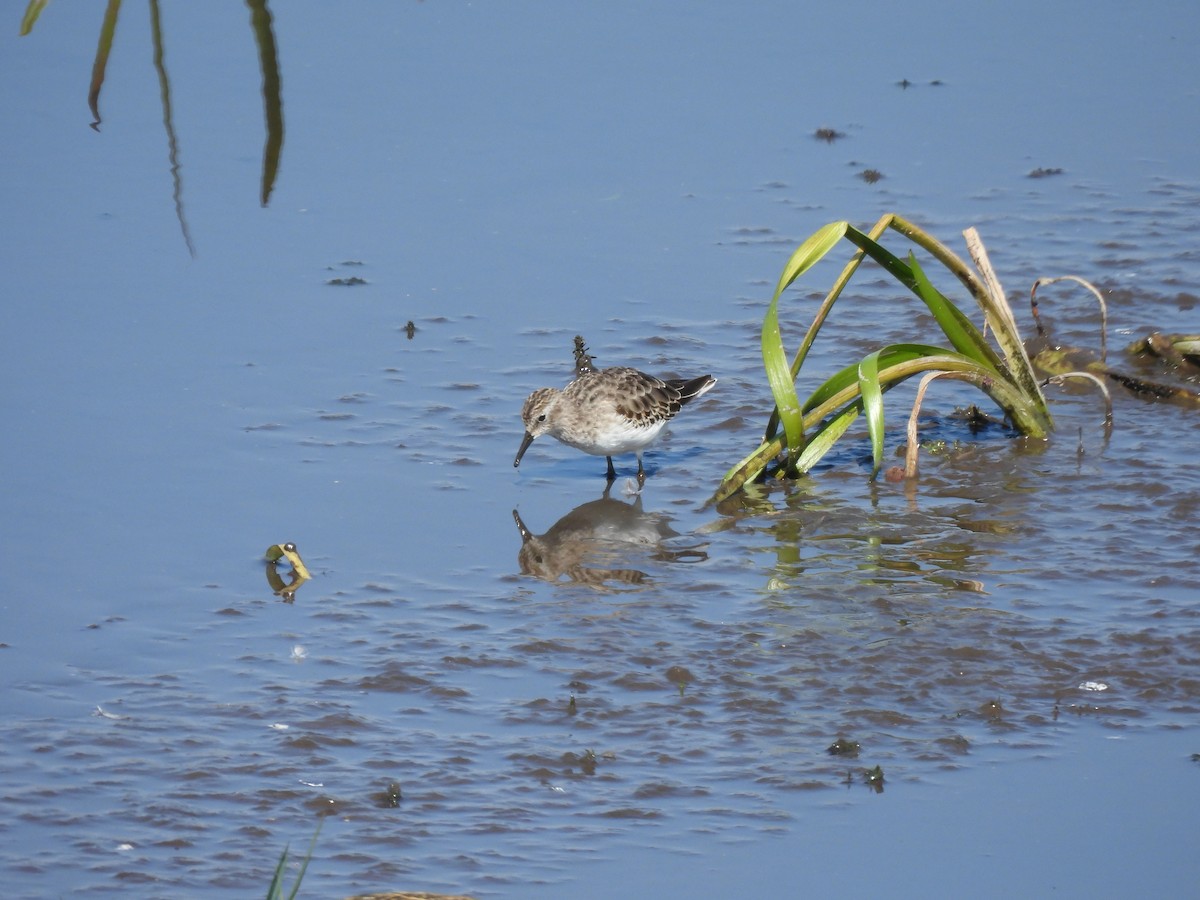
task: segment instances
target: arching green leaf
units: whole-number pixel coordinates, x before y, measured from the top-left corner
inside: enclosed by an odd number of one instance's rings
[[[796,456],[804,446],[803,417],[790,368],[782,342],[778,317],[778,303],[783,291],[801,274],[822,258],[840,239],[849,225],[844,222],[837,222],[826,226],[815,233],[794,252],[785,266],[764,320],[761,341],[764,366],[784,431],[792,469]]]
[[[876,351],[863,358],[858,365],[858,384],[867,420],[869,436],[871,441],[873,462],[871,480],[876,478],[881,467],[883,452],[884,428],[884,414],[882,392],[879,379],[879,359],[881,351]]]

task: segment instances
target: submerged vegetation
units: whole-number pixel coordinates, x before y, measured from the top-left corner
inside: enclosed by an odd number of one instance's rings
[[[1037,279],[1031,290],[1031,309],[1037,326],[1038,348],[1032,360],[1037,370],[1050,376],[1052,382],[1070,377],[1091,380],[1107,395],[1107,383],[1115,384],[1137,397],[1153,401],[1165,401],[1190,408],[1200,408],[1200,392],[1185,385],[1200,383],[1200,335],[1152,333],[1129,344],[1125,349],[1126,357],[1132,364],[1156,377],[1152,379],[1143,374],[1122,370],[1110,365],[1107,356],[1107,308],[1101,293],[1090,283],[1076,276]],[[1075,282],[1088,289],[1097,301],[1100,315],[1100,348],[1098,357],[1086,350],[1061,345],[1051,340],[1043,317],[1039,312],[1037,292],[1041,287],[1061,281]],[[1186,384],[1174,384],[1159,380],[1161,376],[1172,377]]]
[[[761,445],[727,473],[713,499],[720,501],[734,494],[750,481],[768,475],[795,478],[810,470],[834,445],[861,413],[865,414],[873,454],[872,480],[878,475],[883,459],[884,417],[883,394],[914,375],[924,374],[921,393],[933,378],[948,378],[972,384],[994,401],[1016,432],[1043,439],[1054,427],[1040,381],[1026,352],[1011,308],[989,262],[985,248],[974,229],[964,232],[974,269],[931,235],[896,214],[887,214],[867,233],[844,221],[830,223],[809,237],[790,257],[780,277],[762,326],[762,356],[775,402]],[[867,255],[927,306],[950,346],[900,343],[880,347],[821,382],[802,402],[795,388],[814,340],[860,264]],[[787,360],[779,325],[779,302],[786,288],[845,240],[857,248],[818,308],[790,365]],[[981,330],[929,280],[911,249],[903,260],[880,242],[890,230],[899,233],[935,259],[967,289],[983,311],[985,324]]]

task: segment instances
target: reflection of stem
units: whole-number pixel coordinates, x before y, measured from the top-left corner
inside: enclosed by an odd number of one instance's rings
[[[267,0],[246,0],[251,12],[251,20],[259,53],[267,137],[264,149],[260,202],[263,207],[267,206],[277,173],[284,136],[281,93],[281,79],[279,70],[276,45],[272,29],[272,18],[267,5]]]
[[[98,107],[99,96],[105,77],[106,66],[114,35],[121,4],[121,0],[109,0],[102,27],[92,74],[92,80],[89,88],[88,103],[94,119],[90,126],[98,132],[101,119]]]
[[[182,183],[178,158],[178,144],[173,125],[169,80],[165,69],[161,25],[158,0],[150,0],[151,22],[154,51],[154,64],[159,78],[164,124],[168,137],[171,171],[174,187],[173,195],[176,212],[187,248],[192,258],[196,255],[183,209],[182,198]]]

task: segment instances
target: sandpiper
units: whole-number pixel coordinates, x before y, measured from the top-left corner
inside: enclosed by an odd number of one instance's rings
[[[629,367],[595,368],[580,336],[575,337],[576,378],[563,389],[542,388],[530,393],[522,410],[525,433],[514,462],[516,468],[534,438],[547,434],[572,447],[607,459],[607,477],[610,482],[617,477],[611,456],[634,451],[637,455],[639,481],[645,481],[642,453],[686,403],[704,394],[717,383],[710,374],[690,379],[660,379]]]

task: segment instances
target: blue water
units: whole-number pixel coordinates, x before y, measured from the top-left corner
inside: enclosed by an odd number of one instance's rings
[[[259,207],[265,130],[257,51],[244,5],[160,3],[188,245],[178,218],[146,7],[123,5],[93,131],[86,100],[103,10],[49,4],[24,38],[14,9],[0,34],[0,107],[6,114],[0,255],[6,277],[0,349],[4,515],[0,517],[1,867],[11,896],[101,893],[214,896],[263,891],[282,846],[305,847],[319,813],[331,811],[306,881],[313,896],[403,888],[515,896],[722,896],[744,891],[1003,895],[1171,892],[1195,880],[1183,805],[1195,803],[1197,543],[1190,517],[1200,496],[1194,412],[1118,396],[1114,436],[1104,445],[1094,396],[1056,392],[1057,437],[1041,448],[989,434],[925,465],[920,495],[866,486],[865,442],[847,445],[808,483],[723,512],[704,505],[723,472],[755,446],[768,398],[757,342],[763,308],[790,249],[824,222],[904,212],[950,243],[977,224],[1017,308],[1034,277],[1071,272],[1100,281],[1109,293],[1112,348],[1152,329],[1195,332],[1200,191],[1194,156],[1198,67],[1186,36],[1198,13],[1182,4],[856,7],[375,3],[273,6],[286,135],[270,205]],[[522,575],[513,508],[537,535],[601,494],[603,462],[540,440],[514,471],[523,396],[568,377],[574,334],[584,333],[599,363],[720,378],[650,454],[642,509],[680,533],[660,547],[606,547],[606,565],[644,572],[645,585],[617,589]],[[833,319],[817,363],[844,364],[835,344],[911,338],[911,310],[868,275]],[[262,553],[294,540],[315,577],[286,605],[265,584]],[[1069,343],[1096,341],[1088,300],[1063,289],[1042,305]],[[790,347],[834,272],[828,263],[784,310]],[[856,761],[824,752],[841,733],[864,744]],[[373,799],[395,778],[405,791],[398,810]],[[881,764],[885,793],[872,794],[858,771]],[[832,145],[813,138],[820,126],[846,134]]]

